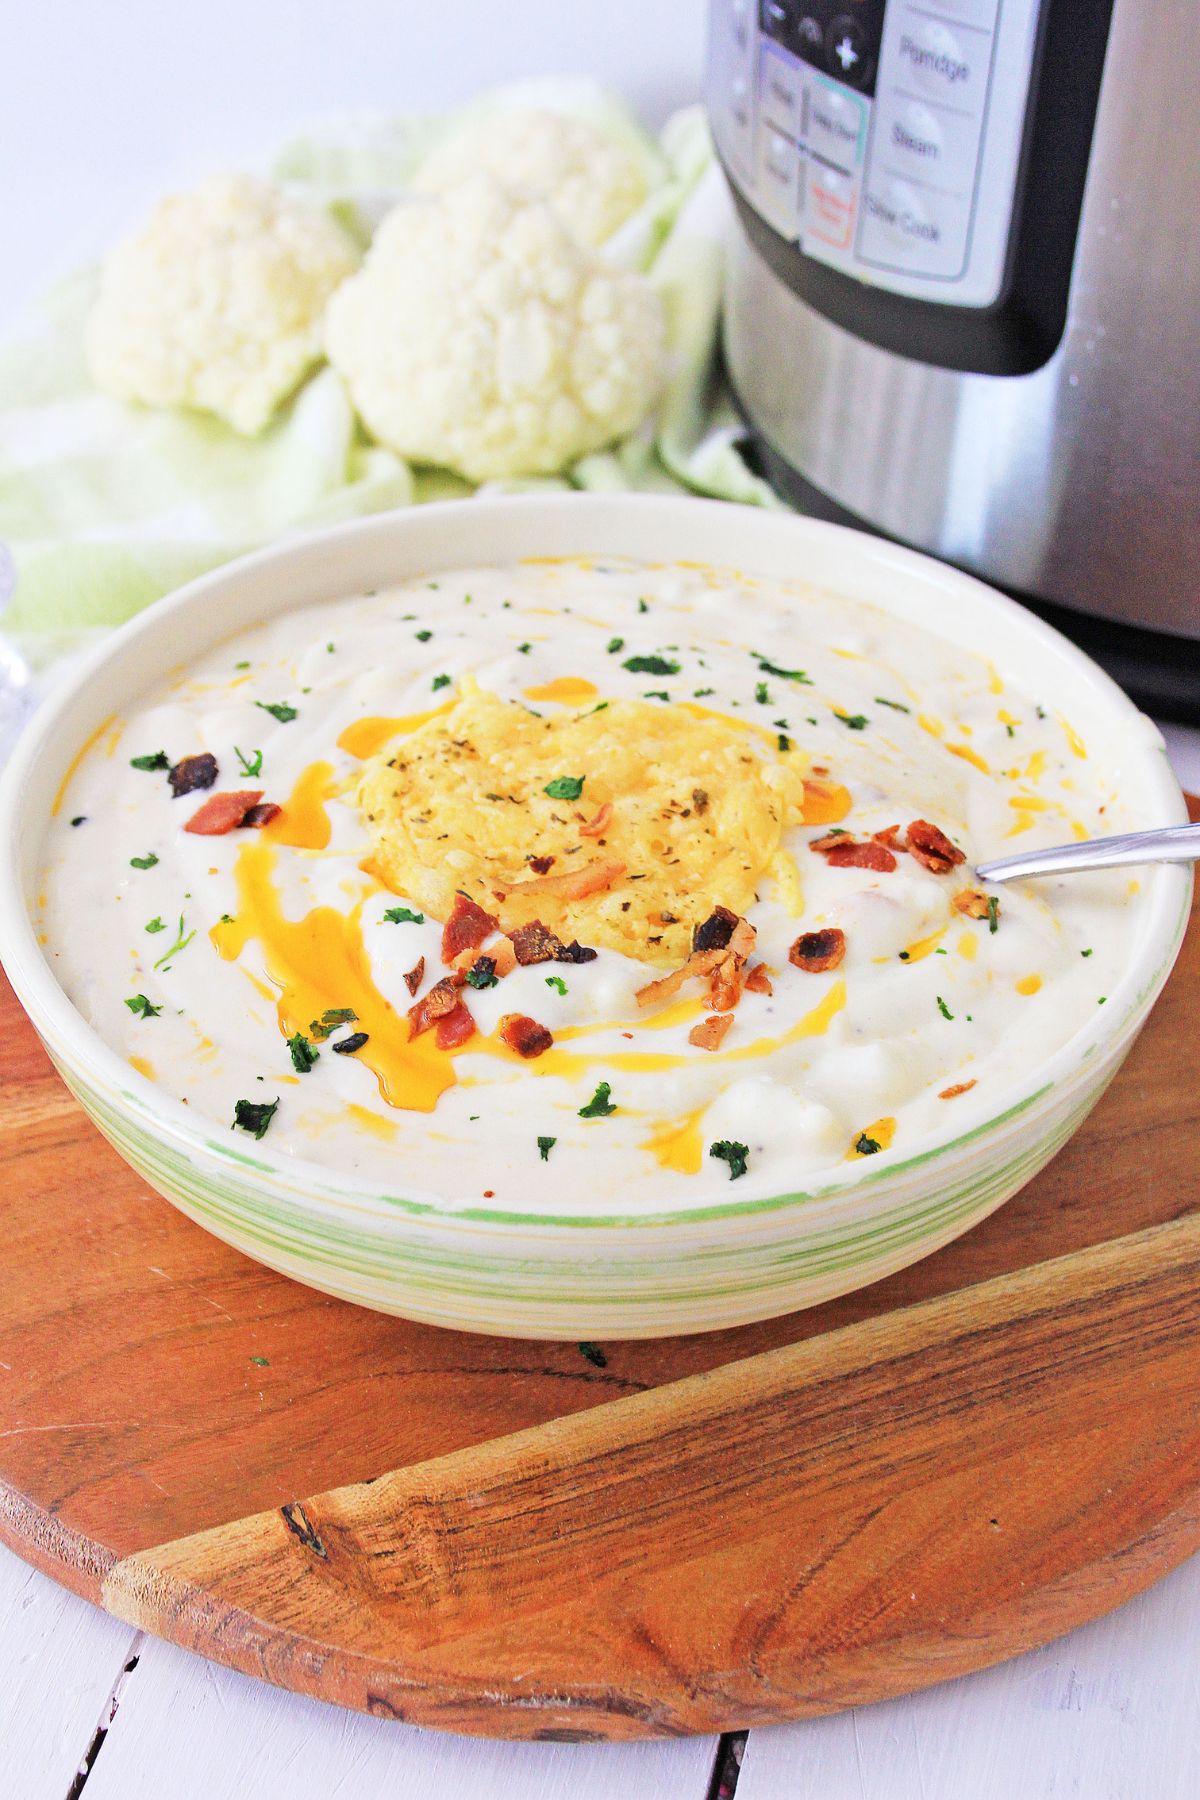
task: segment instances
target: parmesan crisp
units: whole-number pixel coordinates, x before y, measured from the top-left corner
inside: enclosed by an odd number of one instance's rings
[[[460,890],[513,927],[537,918],[560,936],[663,964],[676,963],[690,951],[692,925],[719,904],[745,914],[780,845],[782,832],[802,815],[804,758],[777,751],[772,734],[691,705],[629,700],[542,716],[466,681],[454,707],[390,744],[364,768],[357,797],[371,837],[370,868],[392,889],[444,919]],[[555,892],[559,879],[592,869],[606,885],[580,898]],[[585,831],[605,806],[612,808],[598,837]],[[578,798],[556,798],[547,788],[570,791],[582,780]]]

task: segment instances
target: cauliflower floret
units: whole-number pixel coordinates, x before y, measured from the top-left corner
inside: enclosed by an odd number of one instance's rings
[[[99,293],[87,324],[87,355],[95,384],[119,399],[159,406],[187,405],[218,415],[243,434],[256,435],[321,354],[322,315],[330,294],[356,268],[357,256],[348,238],[327,215],[293,202],[279,188],[250,176],[233,174],[208,179],[192,191],[162,199],[142,229],[116,246],[105,259]]]
[[[579,241],[595,246],[607,240],[645,200],[648,189],[644,170],[628,150],[587,120],[535,107],[512,107],[493,110],[468,122],[442,141],[421,164],[413,184],[418,191],[441,192],[484,169],[516,191],[548,201]]]
[[[474,481],[520,475],[548,474],[628,433],[642,420],[656,397],[663,369],[664,325],[661,300],[646,278],[606,267],[565,229],[550,205],[516,196],[484,175],[441,194],[404,201],[384,219],[361,271],[344,284],[330,304],[326,325],[326,349],[371,434],[408,459],[452,468]]]

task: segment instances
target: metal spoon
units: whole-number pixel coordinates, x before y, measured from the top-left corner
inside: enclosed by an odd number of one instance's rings
[[[977,866],[976,873],[981,880],[998,883],[1034,876],[1068,873],[1155,862],[1182,863],[1200,860],[1200,825],[1189,824],[1073,843],[1031,851]]]

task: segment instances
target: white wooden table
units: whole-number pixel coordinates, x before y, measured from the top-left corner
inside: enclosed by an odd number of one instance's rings
[[[700,91],[703,0],[458,1],[456,7],[391,0],[345,0],[317,11],[288,0],[126,1],[114,8],[85,0],[45,0],[39,8],[0,8],[0,325],[50,277],[93,254],[161,189],[219,167],[258,160],[304,119],[328,110],[439,108],[494,80],[581,67],[623,89],[653,117]],[[388,1794],[447,1800],[708,1800],[721,1746],[712,1738],[630,1747],[507,1745],[431,1734],[302,1701],[132,1632],[0,1551],[0,1800],[244,1800],[371,1800]],[[753,1732],[744,1753],[737,1800],[1188,1800],[1200,1790],[1200,1558],[1115,1615],[1006,1666],[897,1702],[813,1723]],[[1180,775],[1200,788],[1200,733],[1170,733]]]

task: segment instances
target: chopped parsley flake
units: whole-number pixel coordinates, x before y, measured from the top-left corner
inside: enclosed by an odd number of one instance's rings
[[[710,687],[706,687],[700,689],[694,690],[693,697],[698,699],[710,696],[716,691]]]
[[[126,999],[125,1004],[134,1014],[141,1018],[146,1019],[157,1016],[163,1011],[162,1007],[153,1005],[144,994],[139,993],[134,996]]]
[[[556,1143],[558,1138],[552,1136],[538,1136],[537,1143],[541,1160],[545,1163],[549,1158],[549,1153]]]
[[[906,714],[911,714],[911,708],[908,706],[881,696],[875,696],[875,703]]]
[[[581,796],[586,777],[564,776],[555,777],[543,790],[546,795],[553,799],[572,801],[578,800]]]
[[[777,737],[777,748],[779,752],[789,752],[792,746],[790,738],[784,733],[779,733]]]
[[[265,703],[257,700],[254,704],[259,708],[267,712],[281,723],[291,722],[299,716],[297,709],[286,703]]]
[[[872,1155],[881,1152],[882,1146],[879,1142],[864,1132],[859,1136],[854,1145],[855,1152],[861,1156]]]
[[[516,646],[518,653],[525,654],[531,654],[532,644],[527,641]]]
[[[433,634],[432,629],[426,628],[417,631],[414,635],[417,641],[422,642],[426,642],[430,640]]]
[[[1098,1004],[1101,1005],[1106,1004],[1107,996],[1102,996],[1098,998]]]
[[[644,614],[648,613],[650,609],[647,601],[643,598],[638,598],[638,609],[639,613]]]
[[[261,1356],[252,1356],[250,1360],[255,1365],[261,1367],[270,1367],[268,1358]]]
[[[761,681],[756,684],[755,695],[756,701],[760,704],[771,704],[767,684],[765,681]]]
[[[423,924],[425,920],[424,914],[415,912],[404,906],[397,906],[386,910],[383,915],[383,921],[397,924],[404,923]]]
[[[326,649],[327,653],[335,653],[336,647],[333,642],[327,642]]]
[[[938,1008],[943,1017],[948,1020],[952,1020],[954,1015],[949,1008],[943,997],[939,995],[936,998]]]
[[[330,1046],[333,1052],[340,1055],[352,1055],[365,1046],[369,1039],[369,1034],[360,1031],[351,1034]]]
[[[234,921],[233,916],[227,913],[223,913],[220,917],[219,923],[224,924],[232,924]]]
[[[578,1349],[581,1354],[589,1363],[598,1368],[607,1367],[607,1355],[594,1343],[584,1341],[578,1344]]]
[[[998,896],[990,896],[987,901],[987,914],[989,926],[989,934],[996,934],[998,930],[998,924],[1000,903]]]
[[[557,991],[559,995],[565,997],[568,992],[568,987],[564,979],[560,976],[556,975],[544,978],[546,985],[553,987]]]
[[[323,1041],[342,1024],[356,1022],[358,1016],[354,1010],[349,1008],[326,1009],[319,1019],[311,1022],[309,1029],[311,1037],[319,1041]]]
[[[588,1118],[612,1115],[619,1108],[610,1101],[611,1088],[608,1082],[600,1081],[592,1098],[584,1107],[579,1109],[579,1116]]]
[[[258,1141],[264,1137],[279,1106],[279,1098],[271,1103],[262,1103],[239,1100],[235,1103],[233,1124],[230,1130],[238,1128],[252,1134]]]
[[[432,690],[435,692],[451,684],[451,677],[447,674],[442,673],[434,678],[432,684]]]
[[[1015,737],[1015,728],[1012,723],[1006,722],[1006,729],[1007,735],[1011,738]]]
[[[1093,948],[1086,948],[1081,951],[1081,956],[1085,958],[1093,956]]]
[[[747,1173],[748,1163],[748,1148],[746,1144],[731,1140],[719,1140],[709,1147],[709,1157],[728,1162],[730,1173],[730,1179],[734,1180]]]
[[[655,655],[636,655],[625,660],[622,665],[626,670],[636,673],[647,673],[653,675],[666,676],[679,674],[681,665],[670,659]]]
[[[154,771],[167,770],[170,766],[170,762],[165,752],[160,750],[154,753],[143,755],[130,759],[130,766],[141,771]]]
[[[196,936],[196,930],[192,931],[185,936],[185,926],[183,914],[179,918],[177,939],[170,947],[153,965],[155,970],[159,969],[175,955],[183,951]]]
[[[166,928],[162,918],[157,916],[148,922],[144,928],[147,933],[154,934],[162,932]]]
[[[791,670],[783,668],[772,663],[761,655],[757,659],[761,673],[805,685],[813,685],[811,678],[803,670]]]
[[[898,955],[900,960],[907,962],[910,960],[910,952],[906,950],[902,950]]]
[[[256,777],[262,773],[263,752],[261,748],[253,750],[248,757],[235,744],[234,749],[240,765],[240,772],[245,777]]]
[[[488,956],[479,956],[466,975],[466,984],[477,990],[483,990],[498,985],[498,978],[495,971],[496,967],[494,959]]]
[[[248,669],[251,665],[250,660],[245,660],[241,661],[238,661],[234,666],[236,670],[241,670]]]
[[[642,697],[647,698],[654,698],[669,703],[671,698],[669,693],[665,690],[651,690],[645,692]]]
[[[850,729],[862,731],[869,723],[869,719],[863,715],[847,715],[834,709],[834,716]]]
[[[156,854],[151,852],[142,857],[135,857],[130,859],[130,866],[140,870],[147,870],[157,865],[159,859]]]
[[[71,819],[70,823],[72,827],[77,827],[86,821],[86,815],[77,815]]]
[[[614,636],[609,641],[607,645],[607,653],[614,654],[619,653],[624,648],[625,640],[621,637]]]
[[[321,1054],[302,1033],[297,1032],[286,1041],[294,1069],[301,1075],[310,1071]]]

